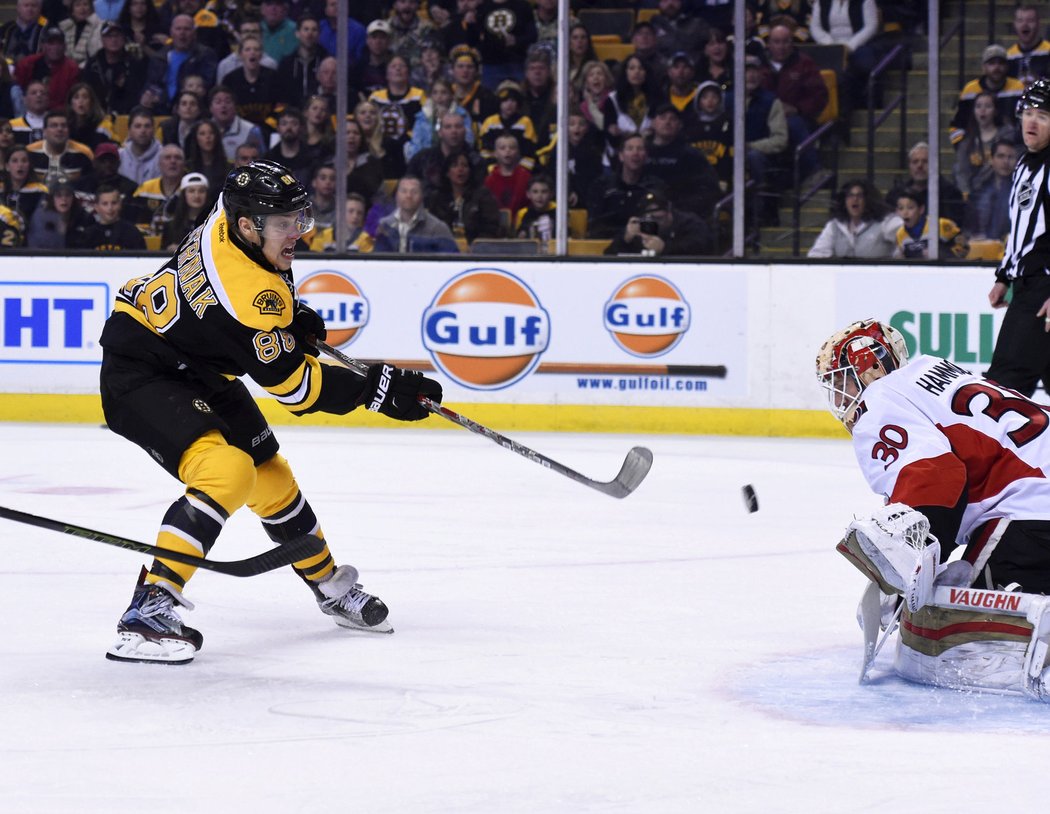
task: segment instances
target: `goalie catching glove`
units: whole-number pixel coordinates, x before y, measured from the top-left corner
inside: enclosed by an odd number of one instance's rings
[[[939,565],[940,553],[940,542],[929,533],[929,522],[925,516],[905,504],[888,504],[874,513],[870,518],[853,520],[849,525],[845,536],[836,549],[846,557],[887,595],[901,594],[910,612],[914,612],[931,601],[936,577],[945,567]]]
[[[401,369],[387,363],[381,362],[371,366],[367,374],[364,389],[358,403],[365,405],[368,410],[381,413],[396,420],[409,421],[417,421],[427,417],[430,411],[419,402],[419,397],[425,397],[439,404],[442,398],[442,387],[437,381],[423,376],[420,372]]]

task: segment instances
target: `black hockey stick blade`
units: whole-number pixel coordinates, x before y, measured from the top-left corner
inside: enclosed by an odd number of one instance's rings
[[[250,558],[236,561],[213,561],[200,557],[133,540],[128,538],[60,521],[42,517],[0,506],[0,518],[6,519],[133,551],[179,562],[231,576],[248,577],[268,572],[295,562],[315,556],[323,550],[325,543],[318,538],[309,535]]]
[[[503,447],[560,474],[609,496],[621,499],[631,494],[646,477],[652,465],[653,457],[651,451],[643,447],[635,447],[630,450],[616,478],[607,482],[594,480],[483,425],[425,397],[420,397],[419,401],[427,409],[470,431],[483,436]],[[346,355],[323,341],[317,340],[314,345],[320,350],[361,375],[367,375],[368,366]]]

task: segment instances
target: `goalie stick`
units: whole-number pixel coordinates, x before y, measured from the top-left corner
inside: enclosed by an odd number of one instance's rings
[[[419,401],[428,410],[475,433],[483,436],[503,447],[555,472],[612,497],[621,499],[631,494],[646,477],[652,465],[653,457],[651,451],[643,447],[633,447],[628,453],[617,476],[613,480],[605,482],[592,479],[485,426],[425,397],[420,397]],[[321,340],[315,340],[316,347],[348,368],[363,376],[368,373],[368,366],[346,355]]]
[[[80,526],[34,515],[0,506],[0,517],[81,538],[184,563],[208,570],[237,577],[249,577],[264,573],[319,554],[324,546],[324,542],[318,538],[307,536],[258,555],[238,561],[213,561],[200,557],[140,542],[121,536],[93,530]]]

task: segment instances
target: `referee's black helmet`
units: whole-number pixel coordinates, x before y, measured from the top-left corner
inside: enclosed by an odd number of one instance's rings
[[[1016,114],[1019,118],[1025,109],[1038,109],[1050,112],[1050,79],[1040,78],[1028,86],[1019,98],[1016,109]]]

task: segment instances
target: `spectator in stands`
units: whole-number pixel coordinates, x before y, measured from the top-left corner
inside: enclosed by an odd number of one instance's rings
[[[405,172],[404,154],[403,149],[398,151],[396,143],[385,134],[380,118],[379,108],[373,101],[369,100],[358,104],[354,112],[354,117],[360,124],[365,139],[369,146],[369,151],[383,162],[384,178],[398,178]]]
[[[247,166],[261,157],[261,152],[258,144],[251,142],[247,142],[238,146],[235,151],[233,164],[234,168],[238,168]]]
[[[887,195],[887,203],[896,209],[897,196],[907,188],[926,194],[929,186],[929,145],[925,142],[918,142],[908,152],[908,174],[897,182]],[[964,223],[964,206],[963,197],[957,186],[946,176],[942,175],[939,180],[939,216],[951,220],[957,224]],[[923,200],[924,207],[927,202]]]
[[[15,82],[6,59],[0,59],[0,118],[10,120],[16,118],[24,109],[24,98],[22,88]]]
[[[1011,139],[1001,139],[993,144],[991,164],[991,174],[980,187],[972,192],[967,204],[969,230],[973,238],[1004,240],[1010,231],[1010,211],[1009,200],[1012,184],[1012,175],[1018,159],[1018,147]]]
[[[479,132],[480,152],[490,168],[495,164],[495,145],[498,138],[506,134],[514,136],[518,142],[521,165],[530,172],[536,167],[536,133],[533,123],[523,111],[524,97],[520,84],[511,80],[506,80],[499,86],[497,95],[500,101],[499,112],[482,122]]]
[[[70,7],[70,16],[58,23],[58,27],[64,32],[66,43],[66,54],[82,69],[89,58],[101,48],[101,36],[102,20],[95,14],[93,0],[72,0]]]
[[[477,50],[467,45],[461,45],[452,49],[450,56],[452,64],[453,91],[457,103],[466,110],[473,123],[479,124],[492,115],[498,112],[499,104],[495,93],[483,86],[480,80],[480,59]]]
[[[160,62],[133,55],[126,46],[125,33],[121,27],[109,21],[103,25],[101,33],[102,49],[89,58],[81,74],[81,78],[92,86],[104,110],[115,115],[126,115],[139,104],[145,85],[160,82],[163,68]]]
[[[41,182],[36,179],[28,151],[24,145],[17,145],[9,150],[5,167],[8,178],[8,188],[6,194],[6,205],[17,209],[28,222],[43,196],[48,192],[48,188]]]
[[[336,172],[333,162],[329,160],[318,164],[314,167],[309,187],[310,191],[310,201],[316,226],[320,229],[332,226],[335,218],[336,196]]]
[[[216,71],[216,84],[223,84],[227,75],[244,65],[240,52],[240,45],[245,39],[252,38],[262,41],[262,24],[260,18],[254,15],[245,15],[238,25],[236,37],[236,47],[218,63]],[[280,76],[286,77],[285,69],[279,69],[279,64],[268,54],[264,51],[260,59],[260,65],[278,71]]]
[[[185,149],[186,167],[189,172],[201,174],[208,180],[210,193],[214,199],[220,191],[231,166],[222,144],[221,134],[216,124],[207,118],[194,124],[187,139]]]
[[[570,112],[568,119],[568,131],[569,155],[568,163],[569,179],[569,207],[587,209],[589,204],[589,192],[603,171],[604,142],[601,136],[579,111]],[[551,169],[557,168],[556,154],[557,143],[547,166]]]
[[[897,196],[897,213],[904,222],[897,232],[895,258],[916,259],[928,259],[929,239],[928,220],[925,203],[926,197],[923,191],[907,187]],[[968,250],[960,229],[954,221],[941,217],[939,224],[940,258],[964,257]]]
[[[1026,86],[1050,73],[1050,42],[1044,39],[1040,23],[1039,6],[1031,3],[1019,3],[1014,10],[1013,24],[1016,40],[1007,50],[1008,73]]]
[[[954,169],[955,182],[962,194],[968,196],[983,184],[991,174],[992,147],[998,140],[1014,140],[1016,129],[1013,124],[1005,124],[996,106],[994,94],[981,91],[974,99],[973,112],[963,138],[956,147],[956,159]]]
[[[65,36],[59,28],[53,26],[46,29],[42,37],[42,53],[24,57],[15,66],[15,79],[24,89],[28,89],[28,83],[33,80],[39,80],[46,83],[50,109],[64,106],[69,90],[78,80],[80,71],[79,66],[65,55]]]
[[[569,80],[570,86],[575,92],[579,92],[585,80],[584,69],[591,63],[600,61],[594,48],[590,34],[585,26],[581,23],[577,23],[570,26],[569,37]]]
[[[139,184],[158,174],[157,163],[161,145],[154,136],[154,118],[145,108],[135,108],[129,116],[128,136],[120,151],[120,174]]]
[[[487,176],[484,183],[492,193],[499,205],[500,209],[508,210],[511,214],[524,206],[527,200],[527,191],[531,173],[522,166],[520,149],[518,139],[512,133],[504,133],[497,137],[494,144],[495,164]]]
[[[208,98],[211,118],[220,130],[223,147],[228,159],[232,161],[237,147],[246,143],[254,143],[262,151],[265,141],[260,127],[238,115],[236,97],[231,89],[220,84],[212,89]]]
[[[724,31],[732,30],[734,22],[734,12],[733,3],[726,0],[693,0],[691,7],[693,13],[703,19],[712,28],[716,27]]]
[[[1021,81],[1008,76],[1007,53],[1001,45],[994,44],[986,46],[982,54],[982,76],[967,83],[960,92],[955,113],[950,123],[950,140],[953,145],[957,145],[964,137],[966,127],[972,116],[974,101],[981,91],[994,94],[997,107],[1004,121],[1013,121],[1015,117],[1015,108],[1018,100],[1025,87]]]
[[[458,253],[459,249],[449,228],[445,223],[427,211],[423,205],[423,189],[421,180],[409,175],[398,180],[395,196],[396,207],[393,213],[381,219],[375,237],[374,252],[403,253],[421,252],[426,253]]]
[[[16,62],[26,57],[36,54],[41,50],[43,34],[47,23],[46,19],[41,16],[42,6],[41,0],[17,0],[15,7],[15,18],[0,26],[0,51],[10,62]]]
[[[162,21],[153,0],[127,0],[120,12],[117,21],[118,26],[123,30],[129,50],[137,57],[160,60],[166,62],[164,52],[168,40],[169,32]]]
[[[26,222],[19,211],[0,202],[0,247],[9,248],[17,248],[23,246],[26,240]],[[0,200],[3,200],[3,186],[6,179],[0,178]]]
[[[287,0],[262,0],[261,7],[263,43],[265,52],[279,64],[283,58],[295,52],[298,46],[295,23],[288,18],[288,9]]]
[[[338,105],[338,64],[336,58],[330,56],[322,59],[318,65],[317,76],[317,88],[315,94],[323,97],[328,101],[330,110],[335,110]]]
[[[615,81],[611,71],[605,63],[596,60],[589,63],[583,68],[583,83],[581,88],[579,109],[582,116],[593,128],[599,139],[603,153],[607,160],[615,156],[615,152],[619,139],[615,134],[618,130],[617,123],[618,111],[611,97],[615,87]]]
[[[294,107],[285,107],[277,117],[277,130],[278,142],[263,156],[268,160],[274,161],[289,169],[305,186],[309,180],[311,169],[317,158],[316,152],[307,146],[303,139],[303,132],[305,128],[305,121],[301,111]]]
[[[419,0],[393,0],[392,13],[388,21],[391,27],[391,51],[408,61],[410,72],[420,66],[424,44],[434,39],[436,35],[432,24],[421,19],[419,15]]]
[[[349,66],[352,72],[362,61],[365,53],[367,36],[365,24],[375,20],[381,16],[380,12],[369,13],[365,10],[369,0],[357,0],[350,9],[350,15],[347,21],[348,27],[347,34]],[[323,17],[319,19],[319,45],[330,55],[336,55],[338,48],[337,32],[340,12],[340,0],[324,0]],[[349,104],[355,103],[352,91]],[[299,19],[309,15],[300,14]],[[351,80],[350,86],[353,90],[354,84]],[[382,80],[383,72],[378,78]]]
[[[558,0],[535,0],[534,21],[537,31],[537,38],[536,45],[547,48],[553,54],[556,50],[559,29],[558,10]],[[570,16],[570,27],[578,22],[576,16]]]
[[[208,86],[214,85],[217,68],[218,58],[214,50],[197,42],[193,19],[190,15],[180,14],[172,18],[170,29],[170,43],[161,50],[160,58],[165,66],[163,86],[168,98],[173,100],[181,86],[181,79],[188,74],[200,75]]]
[[[15,142],[24,146],[39,140],[43,137],[44,114],[51,108],[46,83],[39,80],[33,80],[26,86],[24,95],[25,111],[23,115],[10,121],[14,135]]]
[[[94,225],[94,220],[83,208],[76,197],[72,183],[66,177],[58,175],[52,179],[44,201],[35,210],[29,222],[26,244],[29,248],[54,251],[72,248],[80,248],[83,244],[83,234]]]
[[[527,0],[483,0],[477,9],[467,12],[463,18],[468,43],[477,49],[485,69],[482,80],[486,87],[494,90],[505,80],[509,79],[520,82],[523,77],[523,67],[529,47],[536,42],[537,34],[532,7]]]
[[[365,215],[367,210],[366,202],[361,195],[352,192],[347,194],[345,213],[346,222],[348,229],[345,252],[370,253],[374,247],[374,241],[364,228]],[[337,251],[335,228],[329,227],[317,231],[310,241],[310,250],[314,252],[333,252]]]
[[[651,114],[661,101],[659,86],[644,62],[637,54],[632,54],[623,62],[621,72],[614,91],[610,96],[615,113],[615,122],[608,130],[616,140],[630,133],[649,134],[652,125]]]
[[[478,152],[471,150],[467,142],[466,121],[461,114],[454,111],[447,111],[442,117],[435,145],[419,152],[408,162],[407,173],[422,179],[424,186],[424,193],[427,197],[441,184],[445,174],[445,160],[452,155],[463,151],[471,164],[473,180],[479,183],[484,179],[486,172],[485,163]]]
[[[163,234],[165,224],[171,219],[182,179],[186,173],[185,158],[182,148],[174,143],[161,147],[158,157],[158,175],[143,182],[135,191],[132,202],[138,212],[143,213],[135,220],[145,226],[150,235],[159,236]]]
[[[84,144],[69,140],[69,119],[67,111],[63,108],[49,111],[45,114],[42,140],[29,145],[28,149],[35,174],[38,180],[46,183],[49,177],[60,174],[66,176],[71,182],[76,180],[80,175],[91,171],[93,155],[92,150]]]
[[[534,239],[544,243],[556,237],[556,205],[554,199],[555,192],[553,180],[548,175],[540,174],[532,176],[527,191],[527,206],[517,211],[514,218],[514,236],[520,239]]]
[[[164,225],[161,244],[166,251],[175,251],[185,236],[204,221],[210,209],[209,181],[200,173],[187,173],[181,179],[171,218]]]
[[[675,105],[669,102],[664,102],[654,110],[652,134],[647,147],[647,158],[646,171],[663,180],[667,195],[673,202],[677,211],[688,211],[705,218],[710,216],[713,206],[721,196],[718,178],[708,159],[701,151],[687,143],[682,134],[682,114]]]
[[[160,140],[162,144],[177,144],[185,150],[186,145],[194,124],[202,119],[202,106],[200,97],[189,91],[180,91],[177,96],[172,107],[172,115],[160,124]]]
[[[535,46],[530,50],[525,64],[524,83],[522,87],[523,101],[523,112],[531,121],[535,130],[537,152],[544,150],[557,130],[556,90],[553,81],[550,52],[545,48]]]
[[[758,19],[758,34],[764,39],[768,34],[770,21],[777,16],[785,16],[791,19],[795,26],[794,33],[796,43],[804,43],[811,42],[812,38],[808,28],[811,15],[811,0],[761,0],[761,2],[749,4],[755,7]],[[887,14],[886,7],[891,4],[886,0],[877,0],[880,10],[886,22]],[[910,4],[910,0],[901,0]]]
[[[320,44],[320,29],[318,21],[314,17],[304,15],[296,23],[296,34],[298,45],[296,51],[284,58],[279,65],[278,74],[283,80],[283,101],[290,105],[301,109],[308,98],[317,92],[317,70],[322,60],[331,54]]]
[[[637,203],[634,215],[629,218],[622,232],[617,234],[604,253],[608,255],[640,254],[644,256],[671,257],[695,256],[709,254],[714,250],[710,231],[706,223],[694,214],[677,209],[663,193],[649,191],[644,194]]]
[[[229,54],[230,44],[228,33],[231,29],[230,23],[221,21],[215,10],[219,10],[219,4],[202,0],[175,0],[171,4],[172,8],[163,7],[160,9],[162,18],[170,28],[171,14],[184,14],[190,17],[193,21],[197,41],[215,52],[218,60]]]
[[[95,191],[101,184],[107,184],[118,188],[125,200],[129,200],[138,186],[131,180],[119,174],[120,158],[118,145],[112,142],[103,142],[96,147],[92,168],[92,172],[83,174],[74,184],[75,190],[79,193],[79,197],[94,198]]]
[[[370,94],[369,100],[377,106],[384,136],[391,141],[390,158],[387,162],[386,171],[390,174],[386,177],[397,177],[404,172],[404,148],[411,138],[411,128],[426,99],[426,95],[422,89],[409,84],[410,72],[409,63],[402,56],[396,55],[387,62],[386,86]],[[395,157],[400,157],[400,164],[393,163]]]
[[[134,224],[122,217],[122,201],[120,192],[116,188],[103,184],[96,192],[95,213],[96,223],[85,230],[82,237],[78,242],[78,247],[98,252],[142,251],[147,248],[142,234]]]
[[[681,113],[684,128],[686,132],[690,132],[696,120],[696,96],[699,84],[695,79],[695,63],[693,57],[684,51],[674,53],[668,62],[667,79],[667,87],[664,95]]]
[[[378,19],[368,23],[365,53],[352,70],[349,81],[352,100],[355,91],[359,99],[366,99],[374,92],[386,85],[387,64],[394,55],[390,47],[392,28],[387,20]]]
[[[225,86],[231,90],[237,102],[237,116],[263,128],[282,100],[281,84],[276,70],[261,66],[261,59],[263,53],[261,39],[248,37],[241,41],[239,52],[242,60],[242,66],[230,72],[226,77]]]
[[[622,138],[618,151],[619,172],[597,178],[588,195],[588,238],[611,238],[622,233],[629,219],[634,215],[643,196],[652,191],[666,194],[665,186],[661,180],[647,171],[647,148],[645,139],[635,132]]]
[[[0,117],[0,172],[11,149],[15,147],[17,143],[14,137],[14,131],[9,119]]]
[[[443,47],[437,40],[429,40],[423,42],[419,65],[412,69],[410,80],[410,84],[421,88],[430,96],[433,84],[437,81],[450,81],[450,70]]]
[[[721,192],[726,193],[732,186],[733,164],[733,128],[732,121],[724,108],[722,87],[716,82],[708,80],[699,86],[696,98],[696,120],[691,130],[687,135],[687,140],[703,153],[716,172]]]
[[[749,175],[755,181],[759,203],[758,217],[761,225],[775,225],[779,224],[778,205],[778,193],[774,188],[771,172],[786,165],[789,140],[787,123],[782,104],[775,94],[761,87],[762,77],[762,64],[759,57],[748,55],[745,59],[745,85],[746,97],[745,130],[746,162]]]
[[[828,103],[828,92],[819,68],[812,58],[795,48],[795,23],[790,17],[778,16],[771,21],[767,42],[768,50],[767,70],[763,81],[764,87],[774,92],[782,105],[787,121],[790,147],[792,151],[816,129],[818,118]],[[803,151],[799,158],[801,178],[805,178],[819,169],[820,162],[815,143]]]
[[[724,30],[716,27],[711,27],[707,41],[704,45],[703,56],[698,64],[697,75],[698,82],[712,81],[717,83],[721,87],[724,95],[731,87],[732,66],[730,48],[730,44]]]
[[[667,59],[680,52],[687,54],[693,61],[700,56],[699,49],[709,36],[709,27],[705,20],[684,10],[682,0],[658,0],[659,13],[650,19],[656,40],[657,51]]]
[[[319,158],[331,158],[334,154],[335,130],[328,100],[324,97],[315,95],[309,98],[304,114],[305,129],[304,137],[307,147],[314,151]]]
[[[502,238],[498,203],[490,190],[478,181],[471,155],[462,148],[442,157],[440,165],[440,181],[425,197],[427,210],[448,225],[454,237],[465,239],[468,243],[480,238]]]
[[[875,0],[814,0],[811,20],[810,33],[815,43],[822,45],[840,44],[845,46],[847,53],[847,64],[839,97],[841,135],[848,140],[851,114],[855,107],[866,104],[868,76],[879,60],[880,56],[873,41],[879,31],[878,7]]]
[[[411,140],[405,147],[405,158],[409,161],[421,151],[434,146],[436,133],[440,130],[442,118],[446,112],[457,112],[462,118],[466,144],[472,148],[475,140],[472,123],[465,109],[455,102],[451,82],[446,79],[439,78],[434,81],[429,95],[413,123]]]
[[[103,141],[114,141],[111,119],[106,115],[92,86],[84,82],[79,82],[71,88],[67,108],[70,139],[85,145],[93,151]]]
[[[348,170],[346,180],[346,189],[362,196],[369,204],[382,186],[384,180],[382,162],[370,153],[359,123],[355,120],[348,117],[346,124],[346,154]]]
[[[897,232],[903,223],[899,215],[893,212],[875,187],[865,180],[851,180],[842,185],[835,198],[831,211],[831,216],[807,254],[811,258],[854,258],[879,259],[893,256],[896,246]]]

